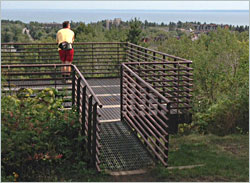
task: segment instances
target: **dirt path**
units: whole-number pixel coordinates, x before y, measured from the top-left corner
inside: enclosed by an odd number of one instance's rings
[[[32,42],[34,40],[30,34],[29,31],[29,29],[25,28],[22,30],[22,33],[28,35],[29,38]]]
[[[123,172],[113,172],[109,173],[112,175],[109,177],[108,176],[108,181],[113,182],[150,182],[175,181],[170,179],[174,179],[170,177],[166,181],[166,177],[164,178],[160,178],[155,175],[152,171],[154,169],[146,169],[148,170],[143,169],[145,170],[139,170]],[[171,170],[176,169],[180,170],[185,169],[193,169],[193,168],[205,166],[204,164],[198,164],[196,165],[182,166],[178,166],[168,167],[167,169]]]
[[[112,182],[157,182],[161,181],[159,180],[151,174],[149,173],[142,173],[144,174],[128,175],[114,176],[110,176],[107,181]]]

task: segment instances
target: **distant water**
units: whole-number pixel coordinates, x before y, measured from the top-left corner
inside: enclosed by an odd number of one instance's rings
[[[183,21],[181,22],[192,21],[198,21],[202,23],[206,22],[207,23],[225,24],[238,25],[249,25],[249,11],[245,10],[216,10],[212,11],[208,10],[201,10],[197,11],[191,10],[55,10],[57,9],[51,10],[9,10],[3,9],[1,15],[1,19],[18,20],[28,23],[31,21],[43,22],[44,23],[55,22],[60,23],[66,20],[77,22],[81,21],[86,23],[95,22],[102,20],[108,19],[121,18],[123,22],[129,20],[135,17],[139,18],[142,21],[146,21],[159,23],[163,22],[165,23]]]

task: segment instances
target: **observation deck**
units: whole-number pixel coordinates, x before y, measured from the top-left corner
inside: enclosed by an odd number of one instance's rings
[[[83,151],[87,152],[91,158],[89,163],[99,171],[102,169],[112,171],[136,170],[153,166],[158,161],[167,167],[168,156],[169,134],[177,132],[179,123],[190,123],[191,119],[192,77],[192,61],[177,57],[129,43],[74,43],[75,54],[73,65],[63,65],[59,59],[56,44],[46,43],[47,44],[2,43],[2,75],[5,80],[2,84],[3,90],[6,94],[12,94],[21,88],[31,88],[35,90],[41,90],[48,87],[56,88],[59,92],[58,97],[62,97],[65,108],[75,108],[79,114],[79,123],[81,123],[80,135],[88,137],[82,143]],[[71,67],[68,78],[69,82],[63,82],[61,67]]]

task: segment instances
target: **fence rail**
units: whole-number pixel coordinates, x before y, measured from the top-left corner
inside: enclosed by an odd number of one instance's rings
[[[74,43],[74,57],[73,64],[77,66],[82,73],[86,78],[91,77],[118,77],[120,64],[126,60],[126,54],[125,50],[126,46],[126,43],[116,42],[107,42],[102,43],[94,42],[83,43],[77,42],[79,43]],[[3,66],[4,65],[29,64],[51,64],[49,63],[57,64],[61,63],[58,52],[58,48],[57,44],[53,43],[1,43],[1,57]]]
[[[157,51],[147,48],[131,43],[127,43],[126,45],[126,49],[127,61],[130,62],[158,62],[177,61],[182,61],[193,62],[189,60],[188,60],[178,57],[161,52]]]
[[[100,162],[99,158],[100,154],[100,140],[99,117],[100,115],[98,109],[102,107],[101,103],[92,90],[88,84],[86,80],[79,70],[75,65],[61,64],[47,64],[39,65],[35,64],[29,65],[2,65],[2,92],[7,95],[12,94],[22,88],[31,88],[35,90],[42,90],[49,87],[57,89],[60,93],[55,97],[62,97],[65,107],[70,107],[75,106],[76,109],[79,115],[79,121],[81,124],[80,134],[85,137],[87,137],[82,143],[83,150],[87,152],[91,156],[90,164],[95,167],[100,171]],[[61,69],[63,67],[71,67],[72,72],[62,72]],[[66,79],[71,82],[67,83],[65,82],[65,78],[61,74],[69,74]]]
[[[63,99],[66,106],[70,107],[75,106],[79,114],[79,120],[82,125],[81,130],[81,134],[87,137],[82,145],[83,149],[87,151],[91,158],[90,164],[100,170],[100,146],[99,109],[102,105],[88,84],[85,78],[106,77],[121,77],[121,120],[125,120],[130,127],[137,133],[141,140],[150,151],[167,167],[168,153],[169,133],[175,132],[179,122],[191,122],[190,113],[192,95],[193,77],[191,65],[192,61],[136,45],[131,43],[113,42],[89,42],[87,43],[74,43],[75,54],[73,63],[76,65],[70,65],[72,71],[65,74],[69,74],[68,79],[73,81],[69,84],[62,82],[62,76],[61,67],[69,65],[62,65],[59,57],[57,44],[53,43],[2,43],[1,51],[2,67],[2,75],[5,80],[2,84],[4,89],[3,92],[13,92],[22,87],[32,87],[37,89],[41,89],[45,87],[53,87],[63,92]]]
[[[179,61],[189,61],[182,58],[167,54],[147,48],[130,43],[122,42],[75,42],[74,45],[74,57],[73,64],[76,65],[85,77],[85,78],[102,77],[119,77],[120,73],[120,64],[124,62],[156,62]],[[59,64],[61,63],[58,52],[58,48],[56,43],[1,43],[1,59],[3,65],[30,64]]]
[[[14,93],[21,88],[31,88],[35,90],[42,90],[46,88],[54,88],[58,90],[58,95],[55,97],[59,97],[63,99],[63,104],[65,108],[70,107],[71,100],[71,84],[64,82],[64,78],[62,76],[61,68],[67,66],[62,64],[46,64],[42,65],[34,64],[30,65],[27,64],[23,65],[1,65],[2,87],[2,94],[10,94]],[[67,79],[71,79],[72,77],[71,73],[66,73],[69,75]]]
[[[125,120],[131,128],[135,130],[138,135],[139,135],[141,140],[145,145],[155,156],[158,159],[167,167],[168,153],[168,127],[167,122],[169,119],[170,109],[169,107],[170,101],[163,96],[149,84],[141,78],[126,65],[122,63],[121,70],[121,119],[125,119]]]
[[[149,84],[166,98],[170,101],[170,106],[171,114],[175,113],[180,114],[187,112],[191,108],[192,86],[193,77],[192,70],[193,70],[189,65],[193,63],[189,61],[170,61],[166,62],[136,62],[126,63],[124,64],[134,72],[141,78]],[[162,102],[164,103],[166,104],[163,100]]]
[[[98,109],[102,107],[101,103],[91,88],[82,74],[77,67],[73,65],[72,92],[72,105],[77,107],[76,108],[76,109],[79,114],[79,120],[82,125],[81,132],[82,136],[86,136],[86,140],[84,140],[82,145],[83,149],[87,149],[87,151],[91,158],[90,163],[97,168],[98,171],[100,171],[100,162],[99,158],[100,154],[100,131],[99,124],[100,126],[99,118],[100,114],[98,110]]]

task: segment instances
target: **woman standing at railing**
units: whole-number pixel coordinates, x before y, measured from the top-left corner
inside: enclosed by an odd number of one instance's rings
[[[73,60],[74,52],[74,50],[72,46],[73,42],[74,42],[75,34],[70,28],[70,24],[69,21],[64,21],[62,25],[64,27],[57,32],[56,40],[58,45],[59,55],[61,60],[63,64],[71,64]],[[70,65],[69,67],[64,66],[66,67],[62,67],[62,76],[65,77],[70,76],[71,69]]]

